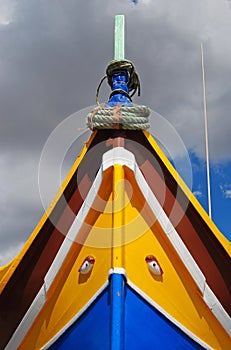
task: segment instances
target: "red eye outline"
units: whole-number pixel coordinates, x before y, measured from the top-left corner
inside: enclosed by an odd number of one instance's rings
[[[90,264],[94,264],[95,262],[95,258],[93,256],[89,256],[84,260],[86,261],[87,260]]]

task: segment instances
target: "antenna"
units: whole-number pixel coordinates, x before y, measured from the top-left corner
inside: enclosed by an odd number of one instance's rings
[[[207,185],[208,205],[208,213],[210,218],[212,218],[211,200],[210,181],[210,176],[209,157],[209,153],[208,134],[208,127],[207,114],[206,95],[205,79],[204,66],[204,58],[203,45],[201,42],[201,51],[202,69],[202,73],[203,93],[204,113],[204,118],[205,138],[205,143],[206,159],[206,163],[207,181]]]
[[[114,60],[124,60],[125,58],[125,19],[124,15],[116,15],[115,18],[114,37]]]

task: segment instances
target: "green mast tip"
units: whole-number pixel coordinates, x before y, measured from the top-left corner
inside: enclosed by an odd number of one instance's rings
[[[124,60],[125,58],[125,16],[123,15],[116,15],[115,18],[114,40],[114,60]]]

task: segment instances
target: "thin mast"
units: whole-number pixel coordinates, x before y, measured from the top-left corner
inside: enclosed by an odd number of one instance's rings
[[[202,70],[202,75],[203,89],[203,93],[204,113],[204,118],[205,138],[205,143],[206,159],[206,163],[207,181],[207,185],[208,205],[208,213],[210,218],[212,218],[211,199],[211,194],[210,187],[211,189],[210,182],[210,176],[209,157],[209,153],[208,134],[208,127],[207,114],[206,95],[205,81],[204,64],[204,60],[203,45],[201,42],[201,50]]]

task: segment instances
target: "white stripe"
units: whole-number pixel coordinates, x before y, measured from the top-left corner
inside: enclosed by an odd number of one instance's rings
[[[85,200],[80,209],[78,213],[69,230],[67,235],[56,256],[45,277],[44,282],[45,280],[46,290],[48,291],[63,263],[72,245],[75,240],[78,233],[83,224],[85,219],[89,212],[94,201],[96,197],[102,181],[102,173],[101,168],[98,172],[96,177],[87,195]]]
[[[220,322],[228,334],[231,336],[231,319],[227,312],[224,309],[215,295],[208,285],[209,284],[205,283],[205,288],[203,296],[203,298],[205,302],[208,306],[212,312]]]
[[[139,168],[136,168],[135,177],[139,187],[143,194],[146,201],[156,217],[164,232],[177,252],[183,262],[186,266],[196,283],[198,287],[201,290],[202,294],[204,289],[205,283],[205,277],[201,271],[193,258],[170,221],[168,217],[147,183],[142,174]]]
[[[192,339],[199,344],[204,348],[210,350],[212,350],[212,348],[206,343],[196,336],[180,323],[169,314],[161,307],[156,303],[140,289],[134,284],[129,280],[128,279],[127,284],[134,290],[144,299],[152,306],[156,309],[162,314],[169,320],[179,328]]]

